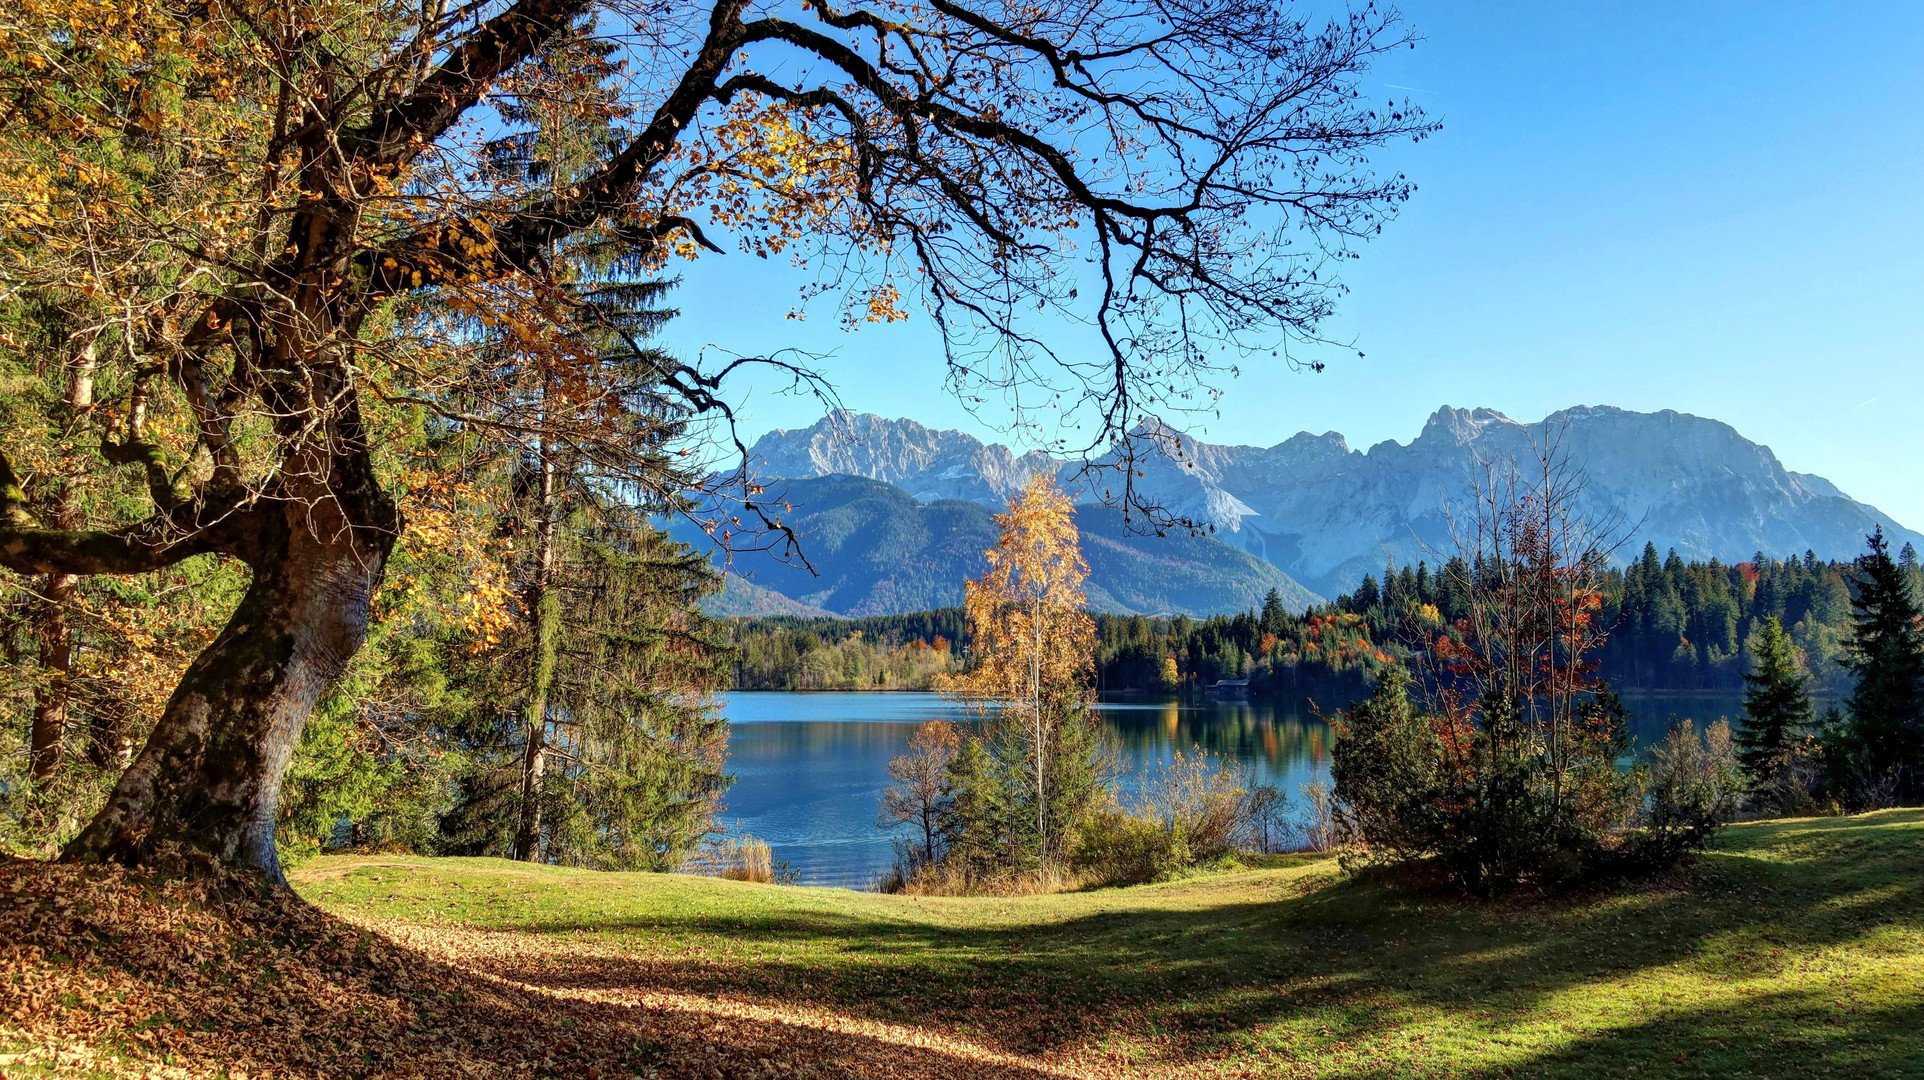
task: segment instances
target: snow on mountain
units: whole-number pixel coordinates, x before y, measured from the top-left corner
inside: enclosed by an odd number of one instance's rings
[[[752,472],[762,476],[795,478],[840,475],[861,476],[894,484],[924,503],[947,497],[999,507],[1038,470],[1055,468],[1054,459],[1035,451],[1018,457],[1001,444],[986,444],[964,433],[951,430],[933,430],[911,420],[889,420],[874,415],[841,410],[803,430],[774,430],[757,441],[750,454]]]
[[[1554,445],[1588,478],[1578,509],[1594,520],[1617,519],[1625,524],[1623,556],[1632,557],[1648,542],[1690,558],[1741,560],[1758,551],[1779,556],[1811,550],[1828,559],[1860,553],[1865,535],[1880,524],[1898,545],[1924,539],[1821,478],[1785,470],[1768,447],[1746,439],[1726,423],[1672,411],[1642,413],[1606,406],[1576,406],[1527,425],[1489,409],[1458,409],[1444,406],[1407,445],[1388,440],[1361,452],[1350,448],[1341,434],[1300,432],[1266,448],[1205,443],[1167,428],[1145,429],[1158,450],[1142,462],[1138,490],[1169,510],[1211,524],[1218,539],[1265,559],[1310,588],[1333,596],[1389,562],[1436,561],[1454,552],[1450,519],[1466,515],[1476,482],[1492,468],[1535,460],[1538,447]],[[1005,447],[908,421],[842,412],[806,430],[770,433],[753,450],[759,473],[773,478],[854,474],[893,483],[922,501],[954,497],[998,507],[1038,468],[1058,467],[1069,481],[1075,471],[1035,452],[1016,457]]]

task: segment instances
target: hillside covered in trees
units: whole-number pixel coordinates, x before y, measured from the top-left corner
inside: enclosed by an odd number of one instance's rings
[[[1454,560],[1442,566],[1391,566],[1330,603],[1292,611],[1278,595],[1248,612],[1203,618],[1097,614],[1097,688],[1106,691],[1180,692],[1198,690],[1225,678],[1248,678],[1252,695],[1338,696],[1360,692],[1378,665],[1418,658],[1467,611],[1465,584],[1477,580],[1478,568]],[[1820,697],[1847,693],[1851,678],[1843,663],[1850,616],[1850,563],[1820,560],[1810,553],[1778,559],[1761,554],[1743,563],[1694,562],[1647,547],[1636,560],[1603,575],[1603,605],[1596,617],[1609,634],[1599,654],[1599,674],[1618,690],[1742,692],[1748,665],[1746,647],[1771,615],[1778,618]],[[968,645],[959,607],[855,619],[770,616],[730,620],[737,689],[930,689],[935,674],[959,667]],[[1915,589],[1924,585],[1916,549],[1906,545],[1897,562]]]

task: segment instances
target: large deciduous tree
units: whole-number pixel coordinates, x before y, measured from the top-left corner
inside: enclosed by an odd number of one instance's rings
[[[357,651],[402,518],[384,457],[385,416],[410,407],[482,433],[560,446],[668,503],[682,496],[627,450],[593,360],[606,329],[580,301],[570,244],[617,245],[634,280],[731,238],[744,251],[811,258],[852,323],[895,319],[918,296],[945,337],[951,384],[972,400],[993,389],[1088,416],[1087,446],[1104,452],[1155,406],[1180,406],[1240,354],[1281,354],[1316,335],[1340,288],[1335,266],[1409,194],[1405,180],[1368,171],[1371,148],[1431,130],[1417,109],[1362,99],[1357,77],[1375,57],[1410,40],[1395,18],[1368,7],[1321,20],[1269,0],[926,1],[496,0],[457,5],[376,0],[25,0],[0,22],[0,253],[7,290],[60,306],[91,382],[89,454],[146,479],[147,512],[76,524],[40,510],[43,474],[0,456],[0,566],[31,576],[139,575],[210,553],[246,566],[250,585],[223,632],[187,669],[142,751],[66,858],[142,863],[174,848],[279,875],[271,832],[287,759],[317,698]],[[492,150],[564,113],[599,119],[607,136],[538,170],[503,168]],[[557,392],[501,399],[512,378],[476,378],[468,346],[507,333]],[[730,419],[719,370],[672,367],[659,388],[695,415]],[[748,487],[739,510],[714,520],[729,539],[776,524]],[[1045,346],[1037,319],[1091,327],[1094,349]]]

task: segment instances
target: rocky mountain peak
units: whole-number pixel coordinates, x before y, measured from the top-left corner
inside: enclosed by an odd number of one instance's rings
[[[1520,429],[1524,426],[1496,410],[1487,408],[1459,409],[1446,405],[1439,408],[1427,421],[1417,440],[1412,442],[1412,446],[1421,441],[1442,439],[1460,445],[1468,445],[1482,438],[1493,429],[1509,428]]]
[[[1408,445],[1387,441],[1357,454],[1339,433],[1299,433],[1269,448],[1207,443],[1158,420],[1138,430],[1161,448],[1137,462],[1136,493],[1178,515],[1213,526],[1216,536],[1263,559],[1314,590],[1334,596],[1385,565],[1445,557],[1450,550],[1450,508],[1470,505],[1473,478],[1490,462],[1533,458],[1539,448],[1553,445],[1590,479],[1579,513],[1637,523],[1623,550],[1636,551],[1647,541],[1690,558],[1740,560],[1759,550],[1779,555],[1814,550],[1822,557],[1848,557],[1861,551],[1864,535],[1880,525],[1896,544],[1924,539],[1818,477],[1789,473],[1770,450],[1718,421],[1669,410],[1645,413],[1608,406],[1578,406],[1525,425],[1492,408],[1438,408]],[[957,431],[934,430],[913,422],[851,412],[795,432],[773,431],[756,444],[757,470],[767,476],[800,478],[847,474],[893,483],[919,500],[960,499],[999,509],[1036,470],[1057,470],[1068,482],[1072,468],[1037,451],[1020,456]]]
[[[910,419],[890,419],[872,414],[838,410],[805,429],[771,431],[756,442],[750,452],[750,471],[760,478],[800,478],[834,475],[860,476],[892,483],[925,502],[952,497],[999,506],[1036,471],[1055,468],[1054,460],[1035,451],[1017,458],[1006,446],[986,443],[961,431],[932,429]]]

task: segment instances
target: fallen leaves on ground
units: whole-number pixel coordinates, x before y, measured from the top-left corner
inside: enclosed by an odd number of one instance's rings
[[[327,914],[284,892],[268,892],[246,878],[177,881],[125,870],[10,860],[0,863],[0,1078],[13,1076],[398,1078],[555,1077],[588,1078],[872,1078],[941,1077],[1023,1080],[1089,1073],[1006,1054],[938,1031],[809,1008],[653,989],[538,986],[502,974],[525,944],[508,935],[438,939],[436,930],[419,926],[361,927]]]

